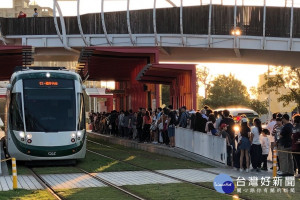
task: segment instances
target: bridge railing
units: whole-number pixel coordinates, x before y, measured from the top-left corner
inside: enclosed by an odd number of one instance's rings
[[[263,36],[264,24],[264,7],[260,6],[237,6],[235,11],[235,6],[212,5],[211,14],[211,35],[230,35],[234,25],[242,30],[242,35],[257,36]],[[300,8],[293,8],[293,21],[291,24],[291,7],[266,7],[265,28],[265,36],[272,37],[290,37],[290,25],[293,24],[293,37],[300,38]],[[54,22],[52,17],[39,17],[37,18],[25,18],[21,19],[11,18],[0,18],[0,22],[3,35],[57,35],[55,28]],[[209,32],[209,21],[210,5],[183,7],[182,16],[183,34],[207,35]],[[180,8],[176,7],[172,8],[164,8],[156,9],[156,26],[158,34],[181,34],[180,27]],[[132,34],[154,34],[153,21],[153,9],[147,10],[138,10],[130,11],[130,24]],[[108,34],[128,34],[128,30],[126,16],[126,11],[110,12],[104,13],[105,23]],[[99,13],[81,15],[82,27],[84,34],[104,34],[102,27],[101,14]],[[74,17],[64,17],[66,26],[66,31],[68,35],[80,34],[75,15]]]
[[[184,128],[176,128],[175,133],[175,146],[177,147],[185,150],[205,157],[210,159],[221,163],[225,165],[227,164],[227,150],[226,141],[225,139],[220,137],[214,136]]]

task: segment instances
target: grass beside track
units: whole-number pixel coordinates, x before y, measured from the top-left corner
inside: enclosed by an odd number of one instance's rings
[[[197,187],[189,184],[183,183],[175,183],[173,184],[159,184],[137,185],[123,186],[121,187],[145,199],[162,200],[191,200],[198,199],[217,200],[221,200],[231,199],[233,198],[222,194]],[[112,188],[106,187],[102,187],[100,188],[92,188],[78,189],[62,190],[58,190],[59,194],[69,200],[75,200],[80,199],[84,200],[113,199],[133,199],[123,193]]]
[[[89,142],[87,142],[87,148],[93,151],[99,152],[99,153],[116,158],[120,160],[125,160],[126,162],[134,164],[143,167],[153,170],[179,169],[196,168],[207,168],[212,166],[206,164],[177,158],[152,153],[141,150],[125,147],[120,145],[112,144],[106,142],[100,139],[88,138],[93,141],[106,145],[110,146],[110,148]]]
[[[132,192],[147,199],[158,200],[193,200],[198,199],[217,200],[221,200],[232,199],[232,197],[202,188],[196,187],[196,186],[185,183],[174,183],[170,184],[155,184],[141,185],[137,185],[123,186],[123,188],[127,189]]]
[[[0,194],[0,200],[9,200],[7,199],[14,200],[31,200],[35,199],[42,200],[55,200],[55,198],[46,190],[32,190],[16,189],[18,190],[5,191],[1,191]]]
[[[129,200],[134,199],[126,194],[113,188],[109,187],[99,187],[97,188],[91,188],[77,189],[57,190],[58,194],[68,200]]]

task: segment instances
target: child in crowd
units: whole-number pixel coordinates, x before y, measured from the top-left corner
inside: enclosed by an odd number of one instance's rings
[[[261,169],[266,171],[268,170],[267,165],[267,159],[270,149],[270,143],[269,139],[267,135],[271,134],[270,133],[268,129],[263,129],[262,132],[260,140],[261,140],[262,154],[262,159],[263,167]]]

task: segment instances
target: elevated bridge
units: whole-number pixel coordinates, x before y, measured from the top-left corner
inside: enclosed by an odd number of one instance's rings
[[[76,50],[80,51],[83,47],[92,46],[110,47],[115,46],[130,47],[134,46],[143,47],[160,47],[160,61],[189,62],[211,62],[252,63],[282,65],[298,65],[298,58],[300,54],[300,7],[294,7],[294,2],[283,7],[272,7],[264,5],[258,6],[249,6],[240,4],[230,5],[216,5],[212,4],[186,7],[181,6],[169,8],[156,8],[154,3],[153,9],[139,10],[131,10],[116,12],[104,12],[71,17],[62,17],[64,13],[60,13],[60,18],[56,17],[56,12],[54,17],[27,18],[23,19],[0,18],[2,38],[7,44],[30,45],[36,48],[35,60],[50,60],[54,58],[58,60],[74,60],[78,59],[79,54]]]

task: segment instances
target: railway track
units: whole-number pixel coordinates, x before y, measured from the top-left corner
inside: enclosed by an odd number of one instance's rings
[[[166,177],[170,178],[174,180],[189,184],[200,188],[216,192],[215,189],[212,188],[205,185],[199,184],[201,183],[196,183],[179,178],[169,175],[153,170],[149,169],[145,167],[121,160],[111,156],[105,155],[99,152],[94,151],[87,149],[88,152],[110,159],[123,163],[139,168],[145,171],[146,171],[160,175]],[[87,140],[87,141],[101,146],[105,146],[105,147],[117,149],[121,151],[125,151],[124,150],[109,146],[110,145],[105,145],[91,140]],[[232,197],[233,199],[237,198],[233,195],[229,194],[223,194]],[[248,198],[243,198],[239,197],[239,199],[248,200]],[[198,171],[203,171],[201,170],[200,170]]]
[[[140,200],[145,200],[145,199],[133,193],[118,186],[108,181],[93,174],[88,172],[81,168],[77,167],[75,167],[84,173],[88,175],[98,181],[106,185],[114,188],[134,198]]]
[[[28,168],[31,172],[37,181],[46,189],[50,192],[52,196],[56,198],[58,200],[65,200],[65,198],[58,194],[48,182],[44,179],[36,172],[31,168]]]
[[[145,199],[133,193],[118,186],[108,181],[93,174],[88,172],[81,168],[77,167],[74,168],[76,168],[82,172],[86,174],[96,180],[104,184],[109,187],[112,187],[124,193],[129,196],[133,197],[135,199],[141,200],[145,200]],[[33,169],[31,168],[29,168],[29,169],[35,178],[44,188],[48,190],[55,199],[60,200],[65,200],[67,199],[58,194],[48,182]]]

